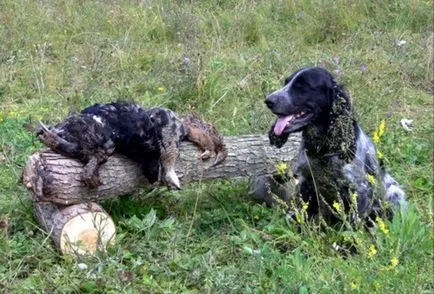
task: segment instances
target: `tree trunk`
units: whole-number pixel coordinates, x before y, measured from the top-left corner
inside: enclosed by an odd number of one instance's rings
[[[34,210],[35,216],[46,232],[50,233],[58,250],[64,254],[91,254],[96,252],[97,250],[104,251],[107,245],[114,242],[115,230],[115,226],[113,221],[109,215],[97,203],[84,203],[68,206],[62,206],[47,202],[34,202]]]
[[[148,184],[138,165],[122,155],[117,154],[110,157],[100,170],[100,178],[104,184],[95,189],[89,189],[82,180],[83,164],[45,149],[32,155],[23,171],[23,183],[29,189],[34,201],[34,211],[37,220],[46,231],[50,234],[59,251],[65,254],[74,254],[93,253],[97,250],[104,250],[108,244],[114,242],[115,226],[109,215],[97,204],[93,202],[112,197],[130,193]],[[224,138],[228,151],[228,157],[223,163],[211,168],[214,158],[204,161],[200,160],[200,153],[192,143],[186,142],[181,145],[181,154],[177,164],[177,173],[182,183],[197,181],[204,179],[227,179],[253,176],[271,169],[279,162],[288,162],[294,159],[300,139],[297,135],[289,138],[289,142],[280,149],[270,146],[266,136],[246,135],[248,136],[228,137]]]
[[[32,155],[23,171],[23,182],[26,187],[31,190],[34,202],[50,202],[62,205],[68,205],[87,202],[97,201],[111,197],[128,194],[148,184],[138,165],[125,157],[117,154],[110,157],[100,170],[100,175],[103,185],[93,189],[88,189],[82,180],[83,163],[64,157],[46,149]],[[181,154],[177,164],[177,172],[182,184],[203,179],[227,179],[247,177],[266,171],[273,167],[279,162],[288,162],[293,160],[299,145],[300,139],[299,135],[291,136],[286,144],[280,149],[270,146],[267,136],[249,135],[233,137],[225,137],[224,141],[228,149],[228,157],[223,163],[211,168],[214,158],[204,161],[200,161],[200,152],[192,143],[186,142],[181,143]]]

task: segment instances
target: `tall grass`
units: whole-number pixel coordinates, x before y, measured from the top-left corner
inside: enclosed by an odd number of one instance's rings
[[[16,293],[31,292],[244,292],[431,292],[434,286],[432,282],[432,139],[433,21],[431,1],[319,1],[249,1],[208,0],[204,1],[50,1],[5,0],[0,2],[0,175],[0,289]],[[308,223],[301,229],[288,223],[278,209],[267,209],[249,202],[245,181],[192,184],[181,192],[160,191],[155,195],[137,194],[103,203],[116,222],[118,233],[116,244],[108,253],[82,260],[58,255],[48,237],[35,222],[26,190],[19,182],[19,175],[29,155],[42,146],[24,126],[32,126],[38,118],[48,122],[60,121],[71,108],[79,109],[96,102],[105,102],[121,99],[134,100],[146,106],[163,105],[182,112],[192,105],[226,135],[266,132],[273,117],[262,104],[264,96],[280,85],[290,72],[307,64],[323,66],[334,72],[347,87],[354,100],[358,120],[370,135],[381,120],[385,119],[388,127],[383,138],[382,149],[390,172],[403,184],[411,204],[410,214],[384,223],[387,234],[377,226],[372,231],[318,230]],[[333,242],[343,247],[350,242],[358,248],[358,254],[350,255],[332,249]],[[413,132],[407,132],[398,124],[401,118],[413,119]],[[79,270],[78,262],[86,263],[89,269]]]

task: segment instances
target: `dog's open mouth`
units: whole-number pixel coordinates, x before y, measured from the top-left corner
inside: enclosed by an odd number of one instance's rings
[[[313,114],[309,112],[302,111],[293,114],[287,115],[277,115],[279,116],[275,123],[274,130],[275,135],[279,136],[283,134],[286,129],[289,131],[294,131],[305,124],[303,123],[306,122],[313,116]]]

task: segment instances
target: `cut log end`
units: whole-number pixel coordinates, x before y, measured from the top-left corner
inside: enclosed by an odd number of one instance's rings
[[[98,251],[105,251],[107,246],[114,243],[116,229],[113,220],[97,203],[78,204],[65,207],[59,206],[52,203],[41,203],[34,202],[35,216],[47,232],[51,232],[52,237],[57,247],[61,253],[66,254],[78,255],[93,254]]]
[[[64,226],[60,234],[60,251],[65,254],[92,254],[98,251],[105,251],[107,246],[114,243],[115,227],[113,220],[106,213],[100,212],[89,212],[85,213],[79,214],[70,219]]]

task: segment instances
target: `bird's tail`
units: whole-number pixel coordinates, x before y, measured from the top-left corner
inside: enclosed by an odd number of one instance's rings
[[[66,156],[69,156],[75,158],[81,155],[76,153],[78,149],[76,144],[69,142],[58,135],[57,132],[48,127],[43,123],[39,120],[40,128],[37,133],[37,137],[48,147],[54,151]]]

